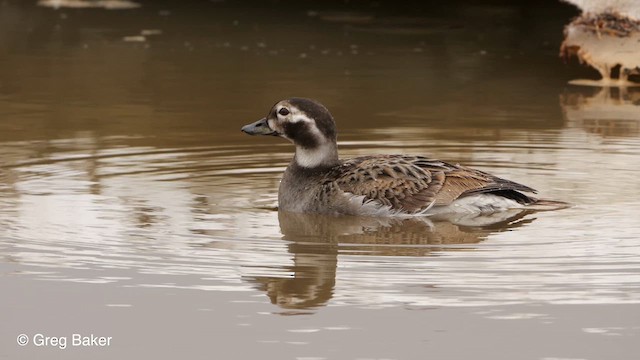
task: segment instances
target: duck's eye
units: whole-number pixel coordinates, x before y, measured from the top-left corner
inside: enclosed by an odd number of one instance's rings
[[[280,115],[285,116],[289,114],[290,113],[288,109],[284,108],[281,108],[278,112]]]

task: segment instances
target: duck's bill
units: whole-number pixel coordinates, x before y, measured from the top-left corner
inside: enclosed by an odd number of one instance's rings
[[[270,128],[266,118],[263,118],[253,123],[246,125],[241,128],[241,131],[246,133],[250,135],[278,135],[277,132]]]

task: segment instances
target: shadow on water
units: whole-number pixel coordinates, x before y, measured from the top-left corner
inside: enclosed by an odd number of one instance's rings
[[[286,267],[289,277],[271,276],[248,277],[247,281],[254,283],[259,290],[266,292],[272,303],[289,310],[304,310],[326,305],[332,297],[336,281],[336,273],[339,266],[339,255],[403,257],[419,257],[438,256],[444,251],[475,251],[474,245],[486,239],[490,234],[517,229],[534,221],[536,217],[530,217],[531,211],[514,210],[510,212],[470,218],[431,219],[426,217],[403,219],[355,217],[348,216],[342,217],[294,213],[279,211],[278,218],[283,240],[288,241],[287,250],[291,255],[294,264]],[[463,224],[482,224],[472,226]]]

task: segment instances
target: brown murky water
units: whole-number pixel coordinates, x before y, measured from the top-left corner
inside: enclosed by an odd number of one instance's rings
[[[382,16],[381,10],[351,12],[292,7],[248,8],[226,3],[142,3],[140,8],[125,10],[46,8],[18,1],[0,1],[0,289],[0,358],[114,359],[118,358],[335,359],[633,359],[640,334],[640,188],[637,165],[640,159],[640,89],[583,88],[566,85],[568,80],[597,74],[576,64],[565,65],[556,57],[564,25],[575,12],[565,7],[462,6]],[[331,109],[338,122],[342,157],[374,153],[424,154],[476,167],[536,187],[545,197],[573,203],[572,209],[508,217],[488,226],[443,221],[331,218],[273,212],[280,175],[291,158],[293,148],[277,139],[242,136],[239,127],[264,115],[275,101],[295,95],[317,98]],[[71,344],[72,333],[112,337],[111,346],[78,347]],[[69,338],[67,346],[37,346],[37,335]],[[15,340],[22,333],[32,340],[22,348]]]

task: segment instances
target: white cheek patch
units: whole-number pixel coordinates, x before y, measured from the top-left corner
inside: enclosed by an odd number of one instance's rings
[[[292,123],[304,122],[312,124],[315,126],[315,121],[310,118],[303,113],[299,113],[295,115],[294,115],[291,120],[288,120]]]

